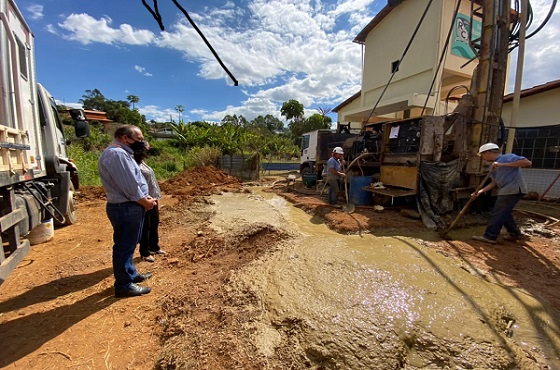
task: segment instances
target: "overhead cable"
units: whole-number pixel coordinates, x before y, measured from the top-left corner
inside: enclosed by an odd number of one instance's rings
[[[427,5],[413,33],[401,57],[398,61],[396,66],[393,70],[391,75],[382,92],[365,122],[368,123],[370,119],[378,105],[384,95],[394,76],[398,70],[401,63],[408,51],[419,29],[422,24],[429,9],[433,1],[434,0],[430,0]]]
[[[192,26],[197,32],[201,37],[216,59],[220,65],[233,81],[234,82],[234,86],[238,86],[238,81],[228,69],[222,61],[217,53],[201,31],[189,15],[187,11],[179,4],[177,0],[171,0],[176,6],[185,16]],[[164,31],[164,27],[161,15],[160,15],[157,4],[157,0],[153,0],[154,8],[153,10],[146,2],[146,0],[142,0],[143,5],[147,8],[157,22],[161,30]]]

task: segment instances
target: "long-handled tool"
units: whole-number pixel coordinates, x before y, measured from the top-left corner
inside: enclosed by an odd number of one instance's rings
[[[346,204],[342,206],[343,211],[350,214],[354,212],[355,208],[355,205],[350,203],[349,204],[348,187],[347,183],[347,179],[346,175],[343,179],[344,183],[345,193]],[[346,173],[343,165],[342,169],[345,174],[347,174]]]
[[[460,212],[455,219],[446,230],[440,232],[440,236],[443,237],[447,236],[447,235],[450,231],[450,230],[454,228],[468,209],[470,205],[476,198],[477,197],[471,197]],[[477,192],[485,186],[485,184],[493,170],[492,167],[489,172],[486,175],[480,184],[476,187],[475,192]]]

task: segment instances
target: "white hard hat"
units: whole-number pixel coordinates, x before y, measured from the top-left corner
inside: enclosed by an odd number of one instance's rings
[[[333,149],[333,153],[336,154],[344,154],[343,149],[340,147],[336,147]]]
[[[499,150],[499,146],[493,143],[486,143],[479,148],[478,155],[480,156],[481,153],[491,150]]]

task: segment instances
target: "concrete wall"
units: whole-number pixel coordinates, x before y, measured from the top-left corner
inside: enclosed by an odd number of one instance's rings
[[[525,97],[521,99],[517,119],[517,127],[534,127],[554,125],[560,124],[560,95],[560,88]],[[503,105],[502,117],[506,126],[511,126],[511,115],[513,102],[508,102]]]
[[[378,99],[392,73],[392,63],[400,59],[429,0],[416,0],[414,1],[406,1],[397,7],[370,32],[366,38],[362,90],[364,106],[372,106]],[[433,75],[432,71],[440,51],[438,45],[440,34],[441,13],[440,9],[442,0],[435,0],[433,4],[400,66],[382,100],[390,100],[414,92],[427,92]]]

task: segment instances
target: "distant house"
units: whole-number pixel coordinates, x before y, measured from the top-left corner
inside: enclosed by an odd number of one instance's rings
[[[172,138],[175,134],[175,132],[170,128],[162,128],[164,129],[159,129],[154,131],[152,134],[152,136],[156,139],[167,139]]]
[[[113,121],[107,118],[107,116],[106,112],[99,111],[95,110],[83,110],[84,113],[87,121],[97,121],[103,124],[106,124],[114,122]]]

